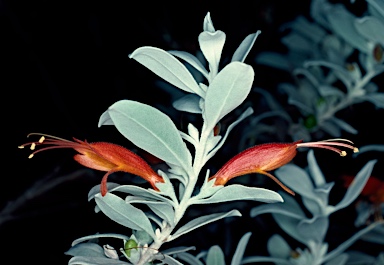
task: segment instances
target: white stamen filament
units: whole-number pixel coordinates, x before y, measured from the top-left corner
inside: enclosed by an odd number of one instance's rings
[[[340,156],[346,156],[347,154],[346,152],[332,146],[344,147],[350,149],[352,149],[354,153],[360,152],[358,148],[351,145],[349,145],[354,143],[350,140],[339,138],[336,139],[330,139],[316,142],[300,143],[297,144],[297,147],[314,147],[326,149],[339,153]],[[342,141],[350,143],[350,144],[343,143],[337,142],[335,141]]]

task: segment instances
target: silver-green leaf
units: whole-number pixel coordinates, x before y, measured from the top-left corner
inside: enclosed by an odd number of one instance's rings
[[[203,92],[192,75],[184,65],[170,53],[159,48],[147,46],[145,46],[137,49],[129,55],[129,58],[134,59],[146,67],[160,77],[171,84],[187,92],[194,93],[199,95],[203,97],[204,93]]]
[[[95,195],[95,200],[97,204],[103,213],[111,219],[116,222],[126,227],[136,230],[143,230],[149,234],[152,238],[156,238],[151,224],[148,218],[143,211],[127,203],[119,197],[111,193],[107,193],[103,198],[100,194]]]
[[[99,126],[106,124],[111,124],[115,125],[118,131],[137,146],[168,163],[180,166],[185,169],[189,169],[192,160],[191,156],[176,127],[170,118],[160,111],[148,105],[134,101],[128,100],[120,100],[109,107],[107,111],[102,114],[99,121]]]
[[[214,79],[208,88],[204,104],[204,118],[207,124],[208,128],[213,128],[221,118],[222,118],[241,104],[245,99],[249,93],[254,79],[254,72],[252,67],[246,64],[239,62],[232,62],[222,69]]]
[[[240,216],[241,216],[241,213],[237,210],[232,210],[226,213],[216,213],[204,216],[199,217],[189,222],[180,228],[173,234],[171,239],[173,240],[184,234],[185,234],[197,228],[207,224],[227,217]]]

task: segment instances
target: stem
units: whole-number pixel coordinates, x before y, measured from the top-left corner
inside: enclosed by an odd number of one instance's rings
[[[326,120],[333,116],[334,116],[335,113],[353,103],[353,99],[356,97],[353,94],[349,93],[345,99],[339,102],[336,106],[331,109],[330,109],[320,117],[319,121],[321,123]],[[350,91],[354,91],[358,89],[362,89],[375,75],[375,72],[368,72],[366,75],[357,82],[355,84],[352,90]]]
[[[150,261],[157,254],[155,250],[160,249],[162,244],[170,240],[169,237],[183,216],[190,204],[190,200],[193,192],[201,170],[205,163],[206,159],[206,144],[209,137],[210,133],[212,133],[210,129],[208,130],[205,122],[202,129],[200,140],[195,146],[195,156],[192,167],[188,173],[187,171],[189,181],[186,184],[185,190],[182,198],[179,204],[175,206],[175,210],[174,225],[163,228],[158,235],[156,240],[143,252],[139,261],[136,265],[143,265]]]

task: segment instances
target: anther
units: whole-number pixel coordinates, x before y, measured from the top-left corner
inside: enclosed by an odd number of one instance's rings
[[[341,151],[340,156],[344,156],[343,157],[347,155],[346,151]]]
[[[30,150],[34,150],[36,146],[35,142],[34,144],[33,142],[30,147]]]
[[[354,153],[358,153],[359,151],[360,150],[356,147],[354,147],[353,151]]]
[[[20,149],[24,149],[24,146],[22,145],[17,147]]]
[[[44,143],[42,142],[46,139],[45,138],[43,135],[39,140],[38,142],[40,143]]]
[[[34,155],[35,154],[30,154],[28,158],[31,159]]]

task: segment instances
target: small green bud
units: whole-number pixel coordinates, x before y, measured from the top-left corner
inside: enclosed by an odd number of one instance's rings
[[[135,240],[131,239],[130,239],[125,243],[124,248],[124,250],[127,256],[130,257],[131,255],[131,251],[132,249],[137,247],[137,242]]]
[[[304,121],[304,125],[307,129],[311,129],[315,127],[317,125],[317,121],[315,116],[311,114],[310,115],[306,117]]]

